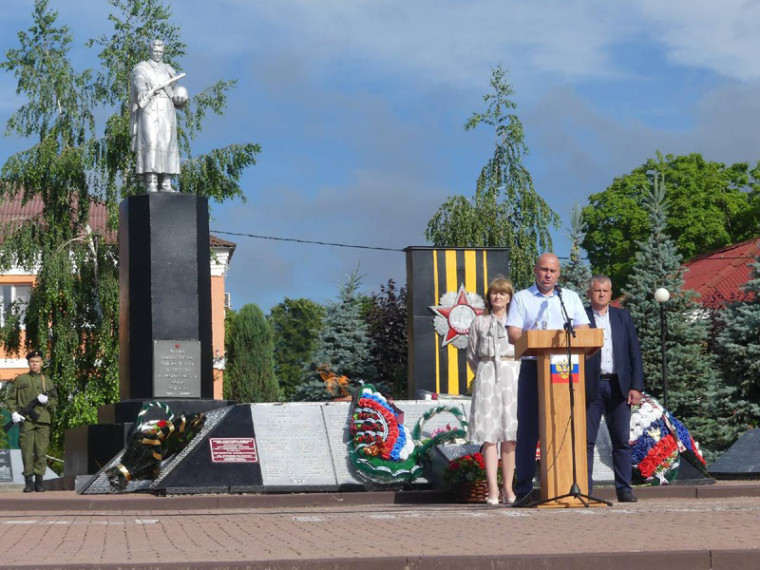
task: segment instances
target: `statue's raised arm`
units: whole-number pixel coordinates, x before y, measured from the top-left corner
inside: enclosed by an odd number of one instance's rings
[[[164,44],[162,40],[153,40],[150,44],[150,59],[139,63],[133,68],[130,79],[130,129],[132,140],[132,149],[136,154],[136,173],[142,177],[148,192],[165,191],[174,193],[171,183],[171,176],[179,174],[180,170],[175,107],[179,108],[185,105],[188,99],[187,90],[176,82],[186,74],[179,74],[170,66],[163,62]]]

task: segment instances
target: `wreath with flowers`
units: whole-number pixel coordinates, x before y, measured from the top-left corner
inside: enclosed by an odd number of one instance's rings
[[[371,482],[384,484],[391,483],[410,482],[422,475],[423,467],[422,460],[433,445],[451,440],[464,434],[464,429],[467,425],[460,410],[449,406],[439,406],[425,413],[416,424],[411,435],[403,423],[403,413],[371,384],[365,384],[355,395],[349,417],[349,431],[351,438],[348,444],[350,461],[360,475]],[[430,437],[423,439],[421,435],[423,424],[437,413],[450,412],[460,422],[460,427],[442,430]]]
[[[634,482],[661,485],[669,484],[677,477],[681,459],[687,460],[701,471],[706,473],[706,463],[700,452],[699,447],[683,424],[662,407],[658,401],[649,394],[643,393],[640,405],[632,411],[630,429],[630,435]]]
[[[184,449],[190,441],[203,427],[206,417],[203,413],[183,413],[175,416],[167,404],[160,402],[149,402],[143,406],[136,419],[134,430],[128,439],[126,447],[118,462],[105,473],[113,491],[123,491],[131,481],[141,479],[154,479],[159,475],[162,461]],[[158,413],[157,417],[148,419],[152,413]]]

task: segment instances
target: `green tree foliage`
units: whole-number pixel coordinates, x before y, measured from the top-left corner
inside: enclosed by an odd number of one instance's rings
[[[656,157],[648,160],[630,173],[615,179],[605,191],[590,196],[588,205],[583,210],[583,218],[588,230],[582,244],[594,270],[609,274],[618,291],[626,285],[633,266],[637,243],[646,239],[650,228],[645,204],[648,194],[650,172],[656,171],[663,175],[667,185],[666,197],[668,205],[665,233],[674,241],[677,252],[685,259],[758,235],[758,224],[760,220],[760,195],[758,188],[760,165],[751,170],[746,163],[727,165],[707,161],[699,154],[676,156],[657,153]]]
[[[310,362],[316,348],[325,312],[324,307],[308,299],[287,299],[272,308],[269,317],[274,336],[274,348],[275,374],[284,397],[287,401],[292,399],[303,377],[303,370],[306,363]]]
[[[720,448],[724,436],[718,414],[719,380],[715,373],[713,359],[706,349],[707,322],[700,317],[700,307],[694,299],[694,292],[682,290],[684,284],[681,260],[674,242],[666,233],[665,189],[661,177],[655,177],[654,183],[644,203],[650,218],[650,232],[647,240],[640,243],[625,295],[625,306],[630,310],[640,338],[646,391],[661,399],[663,394],[662,377],[660,308],[652,293],[662,286],[672,294],[665,307],[667,327],[666,359],[669,401],[669,410],[686,425],[695,438],[709,450]]]
[[[528,153],[522,123],[513,111],[517,106],[510,98],[515,92],[506,79],[506,72],[498,67],[493,70],[490,84],[494,91],[482,97],[488,108],[485,113],[474,113],[464,126],[468,131],[482,124],[495,128],[496,142],[493,155],[483,168],[478,178],[474,198],[459,195],[448,198],[439,208],[429,222],[425,234],[427,239],[438,247],[508,247],[510,251],[510,276],[518,289],[527,286],[533,279],[533,265],[540,252],[552,250],[550,227],[558,227],[559,219],[534,189],[532,177],[523,164],[523,156]]]
[[[53,450],[59,449],[64,428],[96,420],[97,406],[113,401],[118,397],[118,276],[116,270],[116,253],[103,236],[92,231],[88,224],[90,202],[89,175],[94,161],[88,147],[94,136],[93,100],[89,72],[77,73],[67,59],[72,39],[67,27],[57,25],[57,14],[49,10],[47,0],[36,0],[34,7],[34,26],[18,34],[20,48],[8,50],[0,67],[17,78],[17,92],[27,100],[9,119],[6,132],[30,139],[33,146],[10,157],[3,166],[0,181],[0,198],[7,199],[21,195],[25,202],[35,198],[42,201],[44,209],[38,217],[24,222],[12,223],[3,228],[0,250],[0,271],[16,266],[38,275],[24,316],[25,338],[22,334],[22,307],[17,306],[5,320],[0,341],[8,352],[18,354],[31,347],[39,347],[46,355],[45,371],[58,384],[60,407],[54,417]]]
[[[246,304],[237,313],[229,312],[226,320],[225,345],[226,364],[225,369],[224,398],[244,402],[270,402],[279,400],[279,391],[274,372],[274,343],[272,330],[263,313],[255,304]]]
[[[731,304],[719,315],[723,326],[718,338],[718,347],[719,361],[729,392],[726,404],[730,412],[730,425],[733,429],[731,441],[747,429],[760,427],[760,339],[757,334],[760,329],[760,258],[752,266],[751,278],[743,288],[745,294],[743,300]]]
[[[380,293],[371,295],[372,303],[367,314],[368,332],[372,343],[370,349],[376,368],[376,382],[393,387],[393,395],[398,398],[407,397],[407,365],[408,357],[406,287],[397,288],[394,280],[390,279],[386,285],[380,285]]]
[[[372,341],[369,335],[369,326],[362,314],[363,298],[359,293],[361,281],[357,268],[348,278],[345,284],[341,287],[337,301],[328,303],[324,320],[319,336],[318,346],[310,364],[307,368],[307,380],[313,376],[312,371],[319,365],[328,365],[334,373],[347,376],[353,383],[359,380],[373,380],[376,374],[371,349]]]
[[[37,346],[47,353],[45,370],[59,386],[59,408],[54,420],[53,449],[60,445],[65,428],[96,421],[97,406],[118,400],[118,251],[113,239],[118,198],[139,192],[132,171],[133,162],[128,127],[129,71],[139,61],[147,58],[149,40],[160,37],[167,41],[167,58],[179,60],[185,51],[177,28],[169,23],[170,12],[160,0],[109,0],[115,10],[110,19],[115,31],[87,44],[100,46],[101,71],[77,71],[70,62],[69,51],[73,39],[67,26],[58,24],[58,14],[48,8],[48,0],[35,0],[30,29],[18,33],[19,47],[8,50],[0,68],[17,78],[17,93],[26,101],[8,120],[6,133],[30,140],[30,147],[8,158],[0,174],[0,199],[22,196],[24,202],[37,198],[44,206],[39,217],[2,228],[0,272],[16,265],[38,275],[25,314],[25,339],[22,330],[21,306],[4,321],[0,342],[7,351],[14,353]],[[179,115],[183,167],[179,189],[222,200],[243,194],[237,182],[244,168],[252,164],[259,147],[253,144],[233,145],[195,157],[190,154],[190,140],[196,136],[208,111],[222,113],[226,103],[226,93],[235,82],[220,82],[195,96]],[[106,204],[111,222],[104,235],[89,226],[89,210],[98,200]],[[109,115],[101,132],[95,118]]]
[[[587,295],[588,283],[591,277],[591,272],[587,263],[582,260],[581,253],[581,244],[585,235],[581,211],[580,207],[576,204],[573,209],[571,215],[571,228],[569,234],[571,245],[570,258],[568,262],[562,265],[559,284],[563,287],[570,289],[578,293],[581,299],[586,299]]]

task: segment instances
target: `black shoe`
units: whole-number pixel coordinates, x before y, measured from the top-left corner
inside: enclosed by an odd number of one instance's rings
[[[531,507],[533,502],[532,499],[532,493],[530,492],[523,495],[517,495],[511,506],[514,508],[522,508]]]
[[[34,487],[33,476],[26,476],[24,477],[25,481],[25,486],[23,490],[24,493],[34,492]]]
[[[44,492],[43,481],[43,476],[41,475],[36,475],[35,478],[35,483],[34,490],[37,492]]]
[[[638,501],[637,497],[629,490],[628,490],[618,494],[618,502],[623,503],[634,503]]]

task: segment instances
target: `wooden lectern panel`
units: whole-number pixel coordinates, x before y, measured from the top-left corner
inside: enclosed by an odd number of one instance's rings
[[[586,356],[595,353],[603,344],[603,331],[599,329],[579,329],[570,343],[572,359],[578,363],[577,372],[572,374],[573,387],[575,438],[574,455],[571,434],[570,399],[570,372],[567,368],[567,348],[565,330],[534,330],[524,332],[515,347],[516,354],[523,356],[536,356],[538,368],[539,420],[541,457],[540,468],[541,501],[546,501],[566,494],[571,490],[573,481],[573,456],[575,456],[576,480],[582,494],[588,495],[585,383],[584,369]],[[587,505],[573,497],[568,497],[543,503],[539,507],[578,507]]]
[[[523,356],[537,356],[545,354],[547,351],[561,353],[566,353],[566,336],[564,330],[529,330],[524,332],[515,345],[515,354],[517,359]],[[603,330],[594,328],[576,329],[576,336],[571,339],[571,351],[575,354],[583,354],[590,356],[599,350],[603,344]]]

